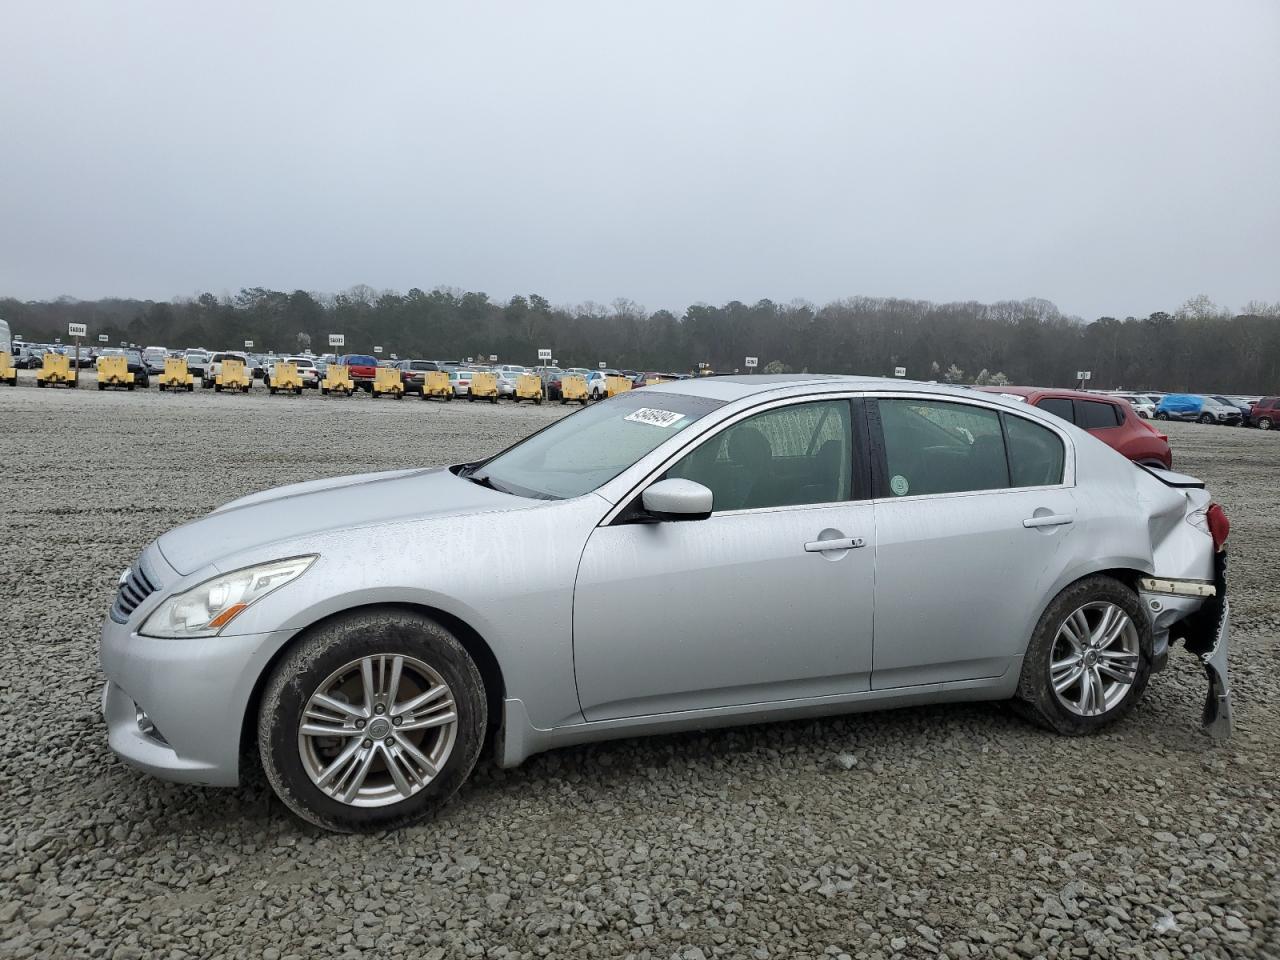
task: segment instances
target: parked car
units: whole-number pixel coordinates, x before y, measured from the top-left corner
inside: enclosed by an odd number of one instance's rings
[[[1209,398],[1215,401],[1223,407],[1229,409],[1233,408],[1239,413],[1240,418],[1237,422],[1239,425],[1248,426],[1251,408],[1252,404],[1234,398],[1230,398],[1222,395],[1209,395]]]
[[[421,394],[424,386],[426,373],[442,369],[438,362],[427,360],[414,360],[407,359],[398,361],[396,365],[400,370],[406,393],[414,393]]]
[[[456,397],[469,396],[471,379],[474,371],[470,369],[455,369],[450,372],[450,379],[453,390]]]
[[[1243,416],[1238,408],[1231,404],[1225,404],[1211,397],[1191,394],[1166,394],[1161,400],[1156,409],[1155,420],[1171,420],[1192,421],[1208,424],[1235,425],[1241,422]]]
[[[345,355],[339,358],[339,363],[346,365],[354,385],[358,388],[371,392],[379,361],[373,355]]]
[[[185,353],[188,368],[188,372],[192,374],[195,379],[203,382],[205,378],[205,373],[209,360],[209,352],[201,350],[190,350]]]
[[[539,376],[543,382],[545,394],[548,400],[559,400],[561,395],[561,380],[567,373],[560,368],[547,366],[535,368],[533,372]]]
[[[159,375],[163,373],[166,358],[170,355],[167,348],[160,346],[149,346],[142,351],[142,355],[147,365],[149,374]]]
[[[1032,404],[959,388],[852,377],[740,377],[680,381],[626,393],[563,418],[487,461],[305,482],[250,495],[162,535],[125,572],[101,634],[102,706],[112,749],[128,762],[167,779],[210,785],[237,784],[244,745],[251,745],[280,801],[306,820],[336,830],[383,830],[436,812],[468,778],[488,738],[503,767],[557,746],[614,738],[947,701],[1012,699],[1022,715],[1065,736],[1092,734],[1127,716],[1179,641],[1197,655],[1210,680],[1203,722],[1213,736],[1230,734],[1225,514],[1195,478],[1134,466],[1102,442]],[[444,543],[447,559],[422,562]]]
[[[1064,389],[1009,386],[977,388],[983,391],[1021,400],[1084,429],[1134,462],[1168,469],[1172,467],[1172,456],[1167,437],[1139,417],[1127,401],[1107,395]]]
[[[15,345],[15,351],[13,361],[16,369],[39,369],[42,363],[44,348],[40,344],[25,344]]]
[[[217,377],[221,375],[223,360],[228,359],[236,359],[245,364],[246,370],[250,368],[248,356],[241,352],[233,351],[217,352],[210,355],[209,360],[204,369],[204,374],[202,380],[202,388],[214,388]]]
[[[1265,397],[1252,405],[1249,418],[1250,423],[1262,430],[1270,430],[1280,424],[1280,396]]]
[[[496,375],[497,382],[498,394],[499,398],[511,398],[515,396],[516,384],[517,377],[522,373],[500,368],[495,368],[492,372]]]
[[[606,378],[610,376],[623,376],[619,370],[609,368],[607,369],[590,371],[587,377],[587,386],[589,399],[595,401],[607,398],[608,390]]]
[[[1154,415],[1157,402],[1144,394],[1116,392],[1107,395],[1127,401],[1141,419],[1151,419]]]

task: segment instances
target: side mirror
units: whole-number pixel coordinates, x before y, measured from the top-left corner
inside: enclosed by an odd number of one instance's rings
[[[642,495],[643,508],[655,519],[661,521],[705,520],[711,515],[713,504],[713,492],[704,485],[685,479],[672,478],[660,481],[647,488]]]

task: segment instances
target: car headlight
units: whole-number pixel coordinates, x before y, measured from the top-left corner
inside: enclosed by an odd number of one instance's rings
[[[216,577],[163,601],[146,620],[139,632],[143,635],[160,638],[195,638],[215,636],[242,612],[258,600],[303,574],[316,559],[315,554],[248,567]]]

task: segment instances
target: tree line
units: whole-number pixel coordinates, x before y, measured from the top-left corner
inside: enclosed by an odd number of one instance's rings
[[[1280,303],[1252,302],[1239,312],[1222,309],[1201,296],[1171,312],[1121,318],[1105,316],[1089,322],[1061,313],[1053,303],[1041,299],[937,304],[919,300],[853,297],[818,306],[807,302],[694,304],[678,315],[668,310],[647,311],[630,300],[565,308],[535,294],[498,301],[481,292],[412,289],[402,294],[359,286],[333,296],[250,288],[231,296],[202,295],[165,302],[127,299],[27,301],[0,297],[0,318],[30,341],[66,340],[67,322],[86,323],[91,346],[104,333],[111,343],[235,349],[252,339],[257,351],[326,353],[328,333],[344,333],[347,352],[367,353],[380,344],[386,356],[450,359],[499,357],[504,362],[535,364],[539,348],[549,348],[560,364],[690,372],[703,363],[720,372],[744,369],[746,356],[758,357],[761,370],[890,375],[901,366],[912,379],[1067,386],[1075,383],[1076,371],[1090,370],[1094,387],[1261,394],[1280,392]]]

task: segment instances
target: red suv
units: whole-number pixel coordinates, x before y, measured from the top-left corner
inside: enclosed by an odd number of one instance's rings
[[[1127,401],[1105,395],[1062,389],[1002,386],[977,388],[988,392],[1008,395],[1024,399],[1028,403],[1075,424],[1135,462],[1171,470],[1172,458],[1168,438],[1139,417]]]
[[[1263,430],[1270,430],[1280,425],[1280,397],[1274,396],[1261,399],[1251,407],[1248,419],[1249,423]]]

